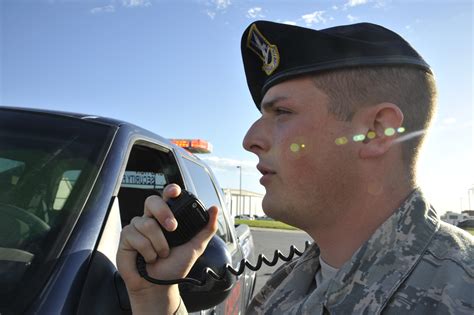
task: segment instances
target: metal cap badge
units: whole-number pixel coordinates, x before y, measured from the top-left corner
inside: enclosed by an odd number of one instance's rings
[[[247,47],[257,54],[263,62],[262,70],[268,75],[270,75],[275,71],[279,64],[280,58],[279,54],[278,49],[276,45],[272,45],[261,33],[257,28],[255,24],[253,24],[249,32],[247,40]]]

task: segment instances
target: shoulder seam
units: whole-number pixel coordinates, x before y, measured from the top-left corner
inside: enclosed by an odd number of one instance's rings
[[[468,268],[457,260],[454,259],[450,257],[441,257],[437,255],[430,249],[428,249],[427,252],[435,258],[440,261],[451,261],[463,270],[464,270],[467,275],[472,278],[474,278],[474,271],[471,269],[473,268]]]

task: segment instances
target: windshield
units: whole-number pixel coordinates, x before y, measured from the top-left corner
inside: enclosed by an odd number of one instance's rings
[[[0,111],[0,307],[5,307],[15,299],[25,301],[27,289],[41,286],[45,276],[46,266],[50,267],[64,246],[76,220],[84,205],[100,169],[113,132],[111,127],[93,122],[57,116],[24,112]]]

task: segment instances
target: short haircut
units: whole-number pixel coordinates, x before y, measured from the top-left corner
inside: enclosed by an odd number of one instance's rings
[[[403,126],[406,134],[419,135],[412,137],[406,136],[407,140],[402,142],[402,153],[404,162],[409,176],[412,181],[416,178],[416,164],[422,143],[424,139],[424,131],[428,128],[436,108],[436,85],[433,75],[424,70],[408,66],[375,66],[373,67],[357,67],[325,72],[312,75],[315,86],[327,94],[329,98],[329,112],[335,115],[337,119],[350,121],[357,110],[362,107],[374,105],[385,102],[389,102],[398,106],[404,114]]]

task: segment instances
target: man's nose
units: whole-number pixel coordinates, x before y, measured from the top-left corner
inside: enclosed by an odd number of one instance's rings
[[[263,120],[259,119],[250,127],[245,136],[243,140],[243,145],[244,149],[255,154],[257,154],[263,151],[267,151],[269,147],[269,140],[268,138],[270,134],[270,130],[266,130]]]

